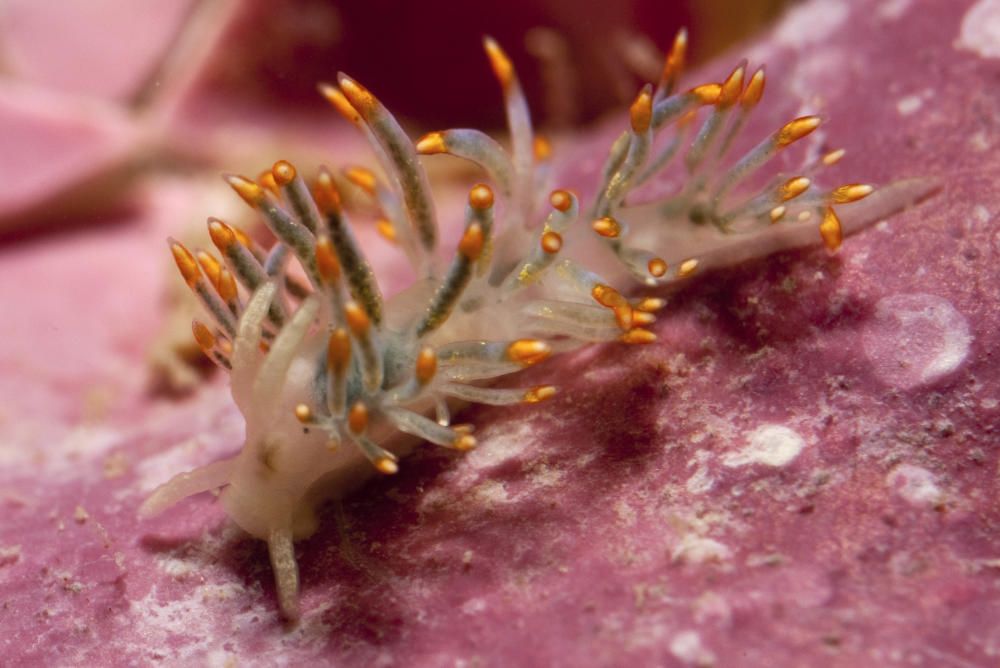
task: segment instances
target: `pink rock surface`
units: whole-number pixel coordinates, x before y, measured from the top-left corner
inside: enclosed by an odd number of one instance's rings
[[[782,255],[697,279],[673,296],[657,327],[661,342],[647,347],[600,346],[562,356],[527,372],[518,385],[556,381],[563,391],[555,400],[533,407],[476,409],[462,417],[479,425],[480,448],[461,458],[426,447],[404,463],[399,476],[375,481],[325,515],[320,533],[296,547],[303,578],[303,622],[289,631],[278,620],[266,550],[230,527],[208,494],[141,525],[133,513],[145,494],[175,472],[227,455],[241,442],[241,423],[223,387],[210,386],[186,402],[148,401],[140,395],[141,343],[155,328],[163,222],[177,211],[175,192],[151,199],[143,223],[99,228],[80,237],[5,248],[0,266],[0,303],[16,306],[1,358],[0,473],[0,652],[15,665],[148,664],[266,665],[323,661],[349,665],[710,665],[771,666],[994,665],[999,651],[1000,508],[996,504],[1000,410],[996,196],[999,99],[989,87],[1000,65],[987,38],[1000,13],[992,0],[946,2],[829,0],[801,5],[747,54],[768,63],[769,89],[758,123],[769,130],[804,107],[831,117],[824,137],[848,149],[843,176],[882,182],[914,174],[942,179],[942,192],[923,205],[849,239],[835,257],[820,251]],[[621,119],[570,150],[565,185],[586,189],[582,154],[608,144]],[[105,411],[84,410],[95,387],[110,400]]]
[[[195,0],[157,0],[140,4],[124,0],[69,0],[57,3],[37,2],[30,0],[8,0],[0,12],[0,38],[8,70],[19,78],[68,93],[124,102],[130,101],[154,75],[166,51],[179,32]]]
[[[60,199],[67,200],[77,211],[94,204],[94,197],[117,179],[112,173],[123,168],[134,148],[135,130],[120,110],[97,102],[88,102],[44,88],[7,82],[0,85],[0,144],[4,147],[5,157],[0,168],[0,177],[5,185],[0,201],[0,229],[23,226],[25,216],[54,215],[67,212],[65,205],[60,212]]]

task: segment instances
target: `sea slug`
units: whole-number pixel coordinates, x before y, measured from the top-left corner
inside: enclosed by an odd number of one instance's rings
[[[383,233],[400,244],[418,277],[412,287],[385,301],[373,272],[355,238],[333,174],[322,168],[311,184],[287,161],[279,161],[257,181],[239,176],[225,177],[232,188],[263,217],[277,241],[266,251],[238,229],[210,217],[208,229],[221,258],[169,241],[180,272],[211,318],[193,323],[194,338],[208,357],[230,372],[233,398],[246,419],[246,444],[236,456],[178,475],[155,491],[140,509],[148,517],[193,494],[219,488],[226,512],[244,531],[268,543],[282,613],[291,620],[298,618],[298,572],[292,543],[316,531],[315,506],[358,485],[368,467],[392,475],[407,443],[400,432],[461,452],[477,445],[471,427],[450,424],[448,400],[497,404],[544,401],[557,391],[553,385],[498,390],[481,384],[542,361],[553,352],[593,342],[647,343],[656,339],[650,327],[664,302],[659,297],[632,297],[612,286],[627,281],[650,287],[683,280],[714,265],[729,264],[784,248],[820,242],[835,251],[844,235],[914,200],[927,184],[896,184],[843,218],[833,208],[869,197],[874,188],[861,183],[823,189],[814,184],[819,171],[844,157],[840,150],[810,158],[795,174],[775,174],[766,184],[747,193],[747,180],[771,159],[814,131],[821,121],[813,115],[792,119],[741,157],[729,159],[729,150],[764,93],[765,72],[740,63],[724,81],[676,92],[688,39],[682,30],[669,53],[659,83],[643,87],[630,107],[628,127],[610,149],[595,200],[582,209],[574,192],[548,188],[550,147],[533,133],[527,103],[509,59],[491,38],[484,47],[504,95],[512,150],[477,130],[434,131],[414,143],[373,93],[342,73],[337,86],[322,84],[319,91],[369,139],[383,174],[353,167],[344,173],[381,210]],[[477,184],[469,191],[464,230],[450,263],[438,266],[438,225],[428,181],[418,156],[447,153],[480,164],[491,185]],[[685,185],[670,197],[632,206],[629,194],[674,161],[685,174]],[[595,273],[589,256],[567,257],[572,238],[597,235],[619,267],[610,281]]]

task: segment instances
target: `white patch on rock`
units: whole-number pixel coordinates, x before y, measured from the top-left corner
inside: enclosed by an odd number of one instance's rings
[[[968,144],[971,150],[978,153],[982,153],[988,151],[991,147],[991,137],[985,132],[980,130],[974,133],[969,137]]]
[[[959,35],[955,43],[956,48],[973,52],[984,58],[1000,58],[1000,0],[979,0],[965,14],[962,21]]]
[[[796,432],[782,425],[772,424],[766,424],[759,427],[750,433],[747,446],[738,452],[727,455],[722,461],[726,466],[735,467],[751,464],[762,464],[774,467],[785,466],[796,458],[801,452],[806,444],[802,437]]]
[[[20,559],[22,553],[20,544],[7,547],[0,547],[0,567],[17,564]]]
[[[924,507],[936,505],[943,500],[944,494],[936,482],[934,474],[923,468],[909,464],[901,464],[893,469],[887,476],[886,481],[887,486],[898,494],[911,505],[918,507]]]
[[[880,300],[876,306],[874,317],[865,325],[862,337],[864,350],[876,373],[882,381],[894,387],[909,388],[933,382],[957,369],[968,356],[972,338],[967,321],[945,298],[923,293],[893,295]]]
[[[473,468],[479,470],[494,467],[504,462],[519,457],[524,451],[531,451],[535,440],[536,426],[526,421],[511,421],[508,426],[497,426],[482,435],[476,448],[464,456],[463,460]]]
[[[485,480],[472,490],[476,497],[488,507],[498,504],[505,504],[511,502],[512,500],[503,483],[493,480]]]
[[[923,104],[922,96],[915,94],[903,97],[899,100],[896,106],[898,113],[903,116],[907,116],[913,114],[921,108]]]
[[[483,612],[487,607],[485,599],[479,598],[471,598],[461,605],[461,609],[464,614],[471,615],[477,614]]]
[[[685,484],[687,491],[692,494],[702,494],[710,491],[713,486],[715,481],[709,474],[709,469],[704,465],[700,465],[694,474],[689,477]]]
[[[844,3],[833,0],[815,0],[788,12],[777,29],[775,36],[777,42],[791,48],[801,48],[824,41],[839,29],[849,16],[849,9]]]
[[[727,561],[731,556],[731,551],[726,545],[716,540],[693,534],[687,534],[670,554],[673,561],[694,564]]]
[[[885,0],[879,4],[878,13],[881,18],[888,20],[897,20],[903,16],[912,4],[912,0]]]
[[[700,636],[696,631],[686,630],[675,635],[670,644],[670,651],[677,659],[688,665],[701,666],[711,666],[715,664],[716,658],[714,654],[704,647]]]

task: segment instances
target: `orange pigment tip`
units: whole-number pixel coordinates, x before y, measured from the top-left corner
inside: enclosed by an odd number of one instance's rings
[[[722,85],[720,95],[717,104],[720,108],[728,108],[735,104],[740,98],[742,92],[745,73],[745,64],[739,64],[733,71]]]
[[[643,134],[649,129],[652,117],[652,87],[647,84],[640,92],[630,107],[630,121],[633,132],[637,134]]]
[[[836,251],[840,246],[842,242],[843,234],[841,223],[835,212],[831,207],[827,207],[822,221],[819,227],[819,231],[824,244],[830,251]]]
[[[279,187],[287,185],[293,181],[296,177],[297,172],[293,165],[287,161],[283,160],[278,160],[273,166],[271,172],[276,183]]]
[[[477,446],[477,440],[471,434],[465,433],[460,433],[457,438],[453,442],[453,447],[457,450],[463,452],[467,452],[473,449]],[[458,431],[456,427],[455,431]]]
[[[722,85],[715,83],[710,84],[705,84],[691,89],[690,94],[696,96],[701,104],[706,105],[716,104],[721,96],[722,90]]]
[[[647,297],[640,300],[635,306],[636,310],[648,313],[654,313],[663,309],[666,305],[666,299],[651,297]]]
[[[273,194],[277,196],[280,192],[278,184],[274,177],[273,173],[269,170],[266,170],[258,174],[257,181],[258,184]]]
[[[377,180],[376,175],[371,170],[364,167],[356,166],[345,168],[343,174],[351,183],[359,187],[370,195],[376,194]]]
[[[681,28],[676,35],[664,63],[664,67],[661,76],[661,80],[664,85],[668,85],[677,79],[683,69],[685,64],[688,39],[686,28]]]
[[[656,316],[652,313],[641,311],[637,309],[633,309],[632,317],[634,326],[645,326],[650,325],[656,322]]]
[[[447,148],[443,132],[431,132],[418,140],[415,146],[417,152],[421,154],[428,155],[446,153]]]
[[[328,214],[339,213],[342,207],[340,195],[333,178],[329,171],[325,167],[321,167],[313,190],[314,200],[321,211]]]
[[[667,263],[660,258],[654,258],[649,261],[647,267],[650,274],[656,278],[660,278],[666,274],[668,267]]]
[[[328,283],[335,283],[340,279],[341,273],[341,267],[331,240],[328,236],[320,235],[316,241],[316,255],[317,267],[321,277]]]
[[[555,232],[551,231],[547,231],[541,235],[540,244],[543,251],[544,252],[551,255],[557,253],[561,250],[563,242],[562,236]]]
[[[312,412],[308,405],[300,403],[294,408],[294,413],[299,422],[305,424],[312,422]]]
[[[483,45],[495,75],[498,80],[505,89],[515,81],[515,75],[512,63],[507,55],[499,45],[493,38],[486,36],[483,41]]]
[[[816,116],[805,116],[794,119],[781,128],[778,133],[776,139],[776,143],[778,147],[785,147],[813,132],[821,123],[820,117]]]
[[[608,217],[603,217],[592,222],[592,227],[596,233],[603,237],[610,238],[617,238],[621,232],[621,228],[619,224],[614,218]]]
[[[494,196],[492,190],[486,185],[481,183],[474,186],[470,191],[468,200],[471,207],[478,210],[485,210],[492,206],[494,202]]]
[[[374,467],[381,473],[387,475],[392,475],[397,473],[399,469],[398,464],[393,460],[384,456],[374,461]]]
[[[185,281],[190,287],[194,287],[197,282],[201,277],[201,272],[199,269],[197,261],[190,251],[177,241],[170,240],[170,245],[172,253],[178,268]]]
[[[834,203],[841,204],[854,202],[864,198],[874,192],[874,188],[870,185],[864,184],[849,184],[837,188],[831,193],[831,198]]]
[[[348,414],[348,426],[351,432],[355,434],[361,434],[367,429],[369,416],[367,408],[363,402],[359,401],[352,405]]]
[[[431,381],[436,373],[438,359],[432,347],[424,347],[419,351],[416,362],[415,376],[419,384],[425,385]]]
[[[221,265],[216,259],[206,252],[200,250],[195,252],[196,259],[207,277],[214,287],[219,288],[219,284],[221,271]]]
[[[534,157],[537,162],[542,162],[546,161],[551,157],[552,151],[551,142],[545,137],[540,135],[536,135],[533,140],[533,151]]]
[[[760,101],[763,95],[765,88],[766,80],[764,68],[762,66],[754,73],[742,94],[741,100],[741,104],[744,109],[749,110],[756,106]]]
[[[543,341],[534,339],[521,339],[513,342],[508,346],[507,355],[510,360],[524,366],[528,366],[533,365],[547,358],[551,353],[551,347]]]
[[[231,227],[232,230],[240,244],[244,246],[249,249],[253,247],[254,243],[250,236],[240,229],[239,228]]]
[[[594,285],[591,291],[592,296],[600,305],[610,308],[614,308],[628,304],[627,300],[616,290],[609,286],[599,283]]]
[[[215,337],[210,330],[204,323],[194,320],[192,323],[192,332],[197,343],[202,350],[207,352],[213,349],[216,341]]]
[[[245,177],[237,175],[228,175],[224,177],[227,182],[242,199],[248,204],[255,207],[259,205],[265,198],[265,191],[262,186]]]
[[[353,124],[358,125],[362,122],[361,116],[339,89],[329,84],[323,83],[318,86],[319,91],[344,118]]]
[[[810,187],[811,183],[810,179],[800,176],[789,179],[779,189],[779,195],[782,201],[788,201],[798,196],[804,192]]]
[[[358,336],[365,335],[370,327],[370,319],[362,307],[354,301],[350,301],[345,304],[344,309],[347,323],[352,333]]]
[[[562,212],[568,211],[572,205],[572,197],[568,191],[562,190],[555,190],[550,195],[549,201],[552,207]]]
[[[699,263],[697,259],[688,259],[681,263],[678,269],[678,273],[677,274],[680,279],[691,275],[696,271]]]
[[[618,327],[623,331],[627,331],[631,329],[633,325],[633,310],[631,306],[627,304],[615,307],[613,311]]]
[[[530,389],[523,395],[523,403],[537,403],[548,400],[557,394],[557,388],[550,385],[546,385],[544,386],[537,386]]]
[[[328,340],[327,353],[327,364],[329,369],[339,375],[346,370],[351,358],[351,343],[349,334],[342,326],[332,331]]]
[[[478,223],[473,223],[467,227],[459,243],[458,248],[459,253],[469,260],[477,260],[482,252],[484,242],[484,238],[481,225]]]
[[[227,304],[235,301],[238,295],[238,287],[235,279],[229,270],[223,267],[220,272],[216,286],[219,295]]]
[[[657,336],[651,331],[640,328],[634,328],[623,334],[620,338],[621,341],[627,344],[649,344],[654,342],[657,340]]]
[[[209,233],[214,245],[223,253],[237,240],[236,234],[233,229],[221,221],[215,218],[208,218],[208,227]]]
[[[821,160],[825,166],[831,166],[836,164],[843,158],[846,153],[846,149],[836,149],[824,155]]]
[[[376,98],[369,90],[347,75],[339,72],[338,77],[340,88],[353,108],[364,117],[376,108],[379,104]]]
[[[776,223],[780,221],[784,216],[787,210],[784,205],[780,205],[771,209],[769,214],[772,223]]]
[[[392,243],[396,243],[398,239],[395,228],[390,221],[384,218],[379,218],[376,222],[376,231],[386,240]]]

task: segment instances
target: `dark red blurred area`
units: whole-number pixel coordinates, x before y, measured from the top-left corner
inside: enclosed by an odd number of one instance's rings
[[[325,104],[315,93],[316,82],[333,80],[342,70],[372,89],[395,114],[426,126],[499,126],[504,123],[500,98],[481,47],[482,36],[491,35],[503,45],[516,65],[535,114],[544,120],[548,100],[539,59],[529,54],[525,40],[534,28],[547,28],[562,38],[574,80],[567,86],[571,121],[587,121],[635,94],[639,84],[622,61],[623,44],[638,35],[665,51],[679,28],[686,25],[691,33],[692,57],[696,61],[761,24],[782,3],[777,0],[753,0],[742,4],[735,14],[749,18],[738,22],[712,8],[720,2],[629,0],[617,2],[554,0],[523,0],[484,2],[441,0],[407,3],[385,0],[333,3],[323,0],[296,0],[276,6],[273,2],[250,2],[226,39],[232,50],[216,62],[205,81],[219,94],[259,105],[319,107]],[[723,27],[714,37],[703,39],[716,22]]]

